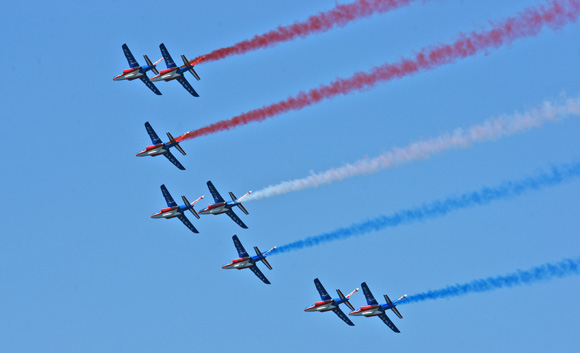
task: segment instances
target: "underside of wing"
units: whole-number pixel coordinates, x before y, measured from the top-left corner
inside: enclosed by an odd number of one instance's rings
[[[164,44],[162,44],[164,43],[160,44],[160,49],[162,53],[164,60],[166,64],[167,68],[173,68],[177,66],[170,55]]]
[[[168,151],[168,152],[163,155],[167,158],[167,159],[181,170],[185,170],[184,166],[178,161],[172,153]]]
[[[225,201],[221,195],[219,193],[211,181],[208,181],[207,184],[208,188],[214,199],[214,202],[217,203],[225,202]]]
[[[401,333],[400,332],[398,329],[388,317],[385,313],[381,313],[383,314],[377,316],[390,328],[395,332],[397,333]]]
[[[235,222],[241,227],[245,229],[247,229],[248,228],[238,216],[231,210],[225,213]]]
[[[352,326],[354,326],[354,324],[344,313],[341,309],[337,307],[338,308],[333,309],[332,311],[345,322],[349,325]]]
[[[185,215],[181,215],[177,217],[186,225],[186,227],[189,229],[193,232],[195,233],[199,233],[198,231],[188,219]]]
[[[256,265],[250,267],[251,271],[266,284],[271,284],[269,281],[260,270]]]
[[[314,281],[316,288],[318,291],[322,300],[327,300],[331,299],[330,295],[327,292],[324,287],[321,283],[317,277]]]
[[[235,245],[237,251],[240,257],[240,258],[244,258],[249,257],[249,256],[245,249],[237,236],[238,235],[234,235],[232,238]]]
[[[371,292],[366,283],[367,282],[363,282],[361,285],[364,294],[368,305],[378,305],[378,303]]]
[[[162,185],[161,186],[161,190],[164,197],[166,201],[168,207],[173,207],[177,206],[176,202],[174,200],[167,189],[164,184]]]
[[[151,140],[154,145],[161,144],[162,142],[161,140],[152,127],[149,123],[150,122],[146,122],[145,125],[147,132],[149,135]]]
[[[191,95],[195,97],[199,97],[198,93],[197,93],[186,79],[182,76],[180,77],[178,77],[177,80]]]
[[[144,75],[140,77],[141,81],[150,89],[156,94],[158,95],[162,95],[162,94],[157,88],[154,84],[155,83],[151,82],[147,76],[147,74],[144,74]]]
[[[138,63],[131,52],[126,44],[123,44],[122,47],[124,53],[131,68],[138,67],[139,65]]]

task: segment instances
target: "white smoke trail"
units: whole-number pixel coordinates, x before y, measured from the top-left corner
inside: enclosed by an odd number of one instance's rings
[[[425,159],[433,155],[452,149],[466,148],[474,144],[502,138],[543,126],[547,122],[554,122],[566,117],[575,116],[580,116],[580,97],[551,101],[546,101],[540,106],[523,113],[517,113],[489,119],[480,124],[472,126],[466,129],[457,129],[452,133],[446,133],[434,138],[415,142],[401,148],[396,147],[374,158],[366,157],[353,163],[312,174],[306,177],[287,181],[272,185],[256,191],[247,197],[246,201],[255,200],[316,187],[360,175],[373,173],[413,161]]]

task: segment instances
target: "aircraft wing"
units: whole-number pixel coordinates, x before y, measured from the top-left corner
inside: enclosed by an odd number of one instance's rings
[[[150,137],[153,144],[156,145],[162,143],[162,141],[161,140],[152,127],[149,123],[150,122],[146,122],[145,125],[145,127]]]
[[[181,76],[177,78],[177,80],[191,95],[195,97],[199,97],[198,93],[197,93],[185,78],[182,74]]]
[[[128,61],[130,68],[138,67],[139,65],[138,63],[131,52],[126,44],[123,44],[122,47],[124,53]]]
[[[401,333],[400,332],[396,326],[393,323],[387,316],[385,313],[381,313],[383,314],[377,316],[390,328],[395,332],[397,333]]]
[[[160,44],[160,49],[162,53],[164,60],[168,69],[177,67],[177,66],[171,57],[164,44]]]
[[[198,231],[188,219],[185,215],[181,214],[183,215],[178,216],[178,217],[186,226],[188,228],[193,232],[195,233],[199,233]]]
[[[332,311],[340,318],[349,325],[352,326],[354,326],[354,324],[344,313],[341,309],[337,307],[338,308],[333,309]]]
[[[214,202],[217,203],[225,202],[225,201],[221,196],[211,181],[208,181],[207,184],[208,188],[214,199]]]
[[[366,284],[366,282],[363,282],[361,285],[364,294],[368,305],[378,305],[378,303],[371,292]]]
[[[185,168],[183,166],[175,157],[169,150],[168,152],[167,152],[163,154],[167,159],[181,170],[185,170]]]
[[[173,207],[177,206],[176,202],[175,202],[170,194],[164,184],[160,186],[162,187],[161,188],[162,192],[165,199],[168,207]]]
[[[247,253],[236,234],[232,238],[236,248],[241,259],[242,258],[249,257],[248,253]]]
[[[235,222],[241,227],[245,229],[247,229],[248,228],[238,216],[231,210],[225,213]]]
[[[327,300],[331,299],[330,295],[327,292],[317,277],[314,281],[316,288],[318,291],[320,295],[322,300]]]
[[[259,278],[265,283],[267,284],[271,284],[269,281],[260,270],[256,265],[252,266],[250,268],[255,275]]]
[[[148,88],[152,90],[155,94],[159,95],[163,95],[162,94],[157,88],[154,84],[155,83],[151,82],[147,76],[147,73],[140,77],[140,78],[145,84]]]

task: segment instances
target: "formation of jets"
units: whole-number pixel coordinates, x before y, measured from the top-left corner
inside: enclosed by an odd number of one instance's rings
[[[113,78],[114,81],[139,79],[157,95],[162,95],[153,82],[177,80],[192,96],[199,97],[197,93],[185,78],[184,73],[188,71],[199,81],[199,76],[193,67],[205,57],[201,57],[193,61],[189,61],[185,56],[181,55],[184,64],[178,67],[173,60],[163,43],[159,47],[163,57],[155,62],[151,62],[148,56],[144,55],[146,66],[140,66],[126,44],[121,45],[130,67],[122,72],[124,73]],[[385,312],[391,309],[399,318],[403,318],[396,306],[406,295],[393,302],[385,293],[384,297],[387,304],[379,304],[373,296],[365,282],[360,283],[368,304],[356,310],[350,302],[350,297],[360,289],[357,288],[345,296],[339,289],[336,290],[338,297],[333,299],[328,293],[318,278],[313,280],[321,299],[305,309],[304,312],[323,312],[332,311],[348,325],[355,326],[349,316],[363,316],[367,317],[378,316],[393,332],[400,333],[398,329],[388,317]],[[241,202],[253,191],[249,191],[239,198],[229,191],[230,201],[226,201],[221,195],[211,181],[207,181],[207,186],[215,202],[196,212],[194,207],[204,196],[199,197],[191,203],[185,196],[181,196],[184,205],[178,205],[173,198],[165,185],[159,186],[167,206],[151,216],[151,218],[179,219],[192,233],[200,233],[185,214],[189,211],[197,220],[202,215],[212,215],[227,214],[240,228],[249,229],[246,225],[236,214],[233,210],[237,206],[245,215],[249,214]],[[250,269],[264,284],[271,284],[257,265],[260,261],[271,271],[272,267],[265,258],[276,249],[276,246],[263,253],[254,245],[256,256],[250,256],[243,246],[237,235],[233,235],[232,240],[240,257],[223,266],[222,269]],[[138,157],[163,155],[180,170],[186,169],[170,151],[173,147],[182,154],[187,155],[180,145],[180,137],[176,139],[167,131],[167,143],[161,140],[149,122],[145,122],[145,128],[153,144],[135,155]],[[159,72],[156,67],[161,60],[165,61],[167,68]],[[351,311],[348,316],[339,308],[341,304],[345,304]],[[148,70],[153,72],[157,75],[150,79],[147,75]]]
[[[322,300],[303,310],[309,312],[321,312],[332,311],[349,326],[355,326],[339,307],[340,304],[346,304],[352,311],[348,315],[357,316],[367,316],[365,317],[377,316],[392,330],[397,333],[401,333],[384,312],[390,309],[402,320],[402,316],[396,307],[397,303],[407,297],[404,295],[393,303],[386,294],[384,296],[387,303],[380,306],[373,296],[365,282],[364,281],[361,285],[367,301],[368,306],[362,306],[359,310],[355,310],[349,300],[351,296],[359,290],[358,287],[346,296],[338,289],[336,291],[340,297],[332,299],[317,277],[314,282]]]
[[[145,84],[150,89],[157,95],[163,95],[153,83],[160,80],[166,81],[177,80],[193,97],[200,97],[197,93],[186,79],[184,73],[189,71],[199,82],[200,78],[193,66],[203,60],[204,56],[192,61],[188,61],[185,55],[181,55],[184,65],[178,67],[173,60],[164,44],[162,42],[160,49],[163,57],[153,64],[145,54],[144,56],[147,66],[141,67],[136,60],[126,44],[121,45],[130,67],[129,69],[124,70],[122,74],[113,78],[114,81],[141,79]],[[164,60],[167,68],[159,72],[156,67],[161,60]],[[150,70],[157,74],[153,78],[149,79],[146,72]]]

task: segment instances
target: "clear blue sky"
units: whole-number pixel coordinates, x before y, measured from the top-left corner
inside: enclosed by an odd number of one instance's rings
[[[0,16],[3,64],[1,129],[3,138],[0,215],[0,352],[213,352],[246,349],[277,352],[304,351],[401,351],[406,352],[579,351],[578,329],[580,282],[577,276],[524,287],[400,307],[404,320],[391,316],[402,333],[396,336],[378,318],[353,318],[356,327],[347,326],[334,315],[302,312],[319,298],[312,281],[318,276],[329,291],[350,292],[365,280],[378,298],[387,292],[392,298],[579,255],[578,180],[516,198],[458,212],[440,218],[270,258],[274,271],[261,268],[273,284],[266,287],[251,272],[220,269],[237,255],[230,236],[237,234],[248,250],[257,244],[262,250],[425,202],[531,175],[552,164],[579,160],[580,121],[573,119],[510,138],[444,154],[387,171],[313,189],[247,203],[246,231],[223,216],[192,219],[201,234],[194,235],[179,222],[149,219],[165,204],[158,186],[164,183],[176,198],[207,196],[199,205],[206,206],[211,198],[204,182],[211,179],[222,192],[238,194],[348,162],[475,123],[499,114],[523,110],[565,93],[573,97],[580,92],[580,24],[572,24],[453,64],[328,101],[260,123],[182,143],[188,155],[178,157],[188,170],[182,173],[162,158],[136,158],[134,154],[150,143],[142,123],[149,121],[161,136],[166,130],[176,135],[284,98],[299,91],[405,56],[427,45],[455,39],[460,31],[471,31],[540,1],[429,1],[353,23],[347,27],[197,67],[201,82],[189,79],[202,97],[194,99],[176,82],[157,84],[164,95],[157,97],[140,82],[112,82],[112,78],[128,67],[120,46],[126,42],[140,62],[143,54],[160,59],[159,44],[163,41],[176,59],[182,53],[191,58],[333,7],[335,1],[225,1],[180,3],[144,2],[7,2]],[[356,307],[365,303],[361,292],[351,298]]]

